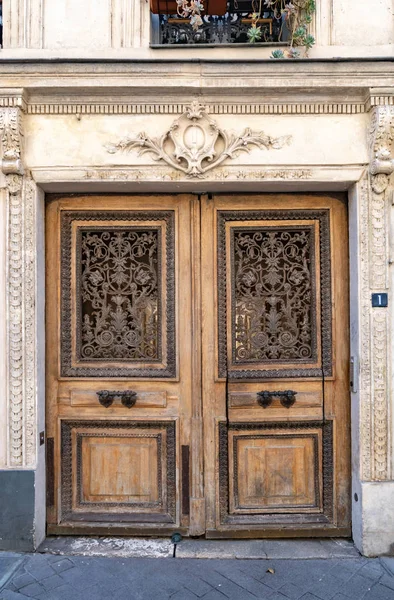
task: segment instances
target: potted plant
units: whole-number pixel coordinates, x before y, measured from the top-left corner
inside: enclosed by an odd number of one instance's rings
[[[278,49],[272,52],[271,58],[301,58],[301,49],[304,48],[304,56],[307,56],[309,49],[314,45],[315,41],[314,37],[309,33],[308,29],[314,13],[316,9],[315,0],[259,0],[258,9],[253,12],[251,21],[251,25],[248,32],[249,41],[252,43],[258,42],[261,38],[261,27],[259,23],[264,10],[268,9],[273,14],[273,18],[281,22],[281,26],[283,33],[282,40],[289,41],[289,49],[286,50]],[[251,0],[255,3],[257,0]]]

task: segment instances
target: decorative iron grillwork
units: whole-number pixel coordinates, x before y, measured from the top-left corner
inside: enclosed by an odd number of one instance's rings
[[[153,360],[160,359],[159,328],[160,324],[159,280],[158,273],[159,247],[160,233],[158,229],[134,228],[117,228],[102,230],[81,230],[81,260],[82,342],[80,348],[81,359]]]
[[[189,19],[183,19],[176,15],[152,15],[153,44],[166,45],[187,45],[206,44],[210,45],[223,44],[249,44],[247,32],[251,25],[251,15],[254,11],[252,6],[252,2],[240,0],[237,2],[228,2],[226,15],[220,16],[202,14],[203,23],[197,31],[193,30]],[[260,43],[271,44],[289,42],[289,32],[283,19],[278,17],[271,9],[265,8],[257,25],[261,28],[261,36]]]
[[[232,315],[233,345],[233,359],[235,363],[282,361],[304,361],[314,359],[315,333],[313,325],[314,302],[313,245],[313,231],[310,227],[300,228],[276,228],[245,228],[241,230],[233,230],[232,250],[233,258],[233,283],[234,306]]]

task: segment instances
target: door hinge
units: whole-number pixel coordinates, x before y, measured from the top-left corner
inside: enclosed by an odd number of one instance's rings
[[[357,379],[356,364],[356,360],[352,355],[350,358],[350,388],[352,393],[356,393],[357,391]]]

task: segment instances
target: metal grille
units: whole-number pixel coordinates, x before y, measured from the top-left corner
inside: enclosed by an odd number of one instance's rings
[[[176,15],[152,15],[152,44],[167,45],[197,45],[206,44],[210,45],[249,44],[247,32],[251,25],[252,2],[228,2],[228,11],[224,16],[203,15],[203,24],[197,31],[193,30],[188,19],[183,19]],[[261,29],[261,39],[259,43],[271,44],[280,43],[286,43],[289,39],[289,32],[284,21],[276,16],[272,10],[267,9],[262,12],[258,25]]]
[[[232,313],[233,347],[233,359],[235,363],[275,361],[292,362],[310,360],[314,357],[315,335],[314,319],[313,232],[310,227],[300,228],[245,228],[241,230],[233,230],[232,253],[233,266],[232,283],[234,300]]]
[[[159,326],[160,316],[158,264],[159,256],[159,230],[142,228],[124,229],[113,228],[105,230],[82,230],[80,243],[81,261],[80,293],[82,302],[81,319],[82,337],[79,356],[83,359],[112,359],[134,361],[160,359]]]

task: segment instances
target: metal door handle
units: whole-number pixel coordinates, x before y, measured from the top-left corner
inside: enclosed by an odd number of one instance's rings
[[[278,397],[281,403],[285,408],[289,408],[295,403],[296,399],[297,392],[290,390],[283,391],[262,391],[257,393],[258,402],[264,409],[271,405],[274,397]]]
[[[97,392],[97,394],[100,404],[106,408],[112,405],[116,398],[120,398],[123,406],[130,408],[134,406],[136,402],[137,397],[137,393],[134,391],[116,391],[102,390]]]

